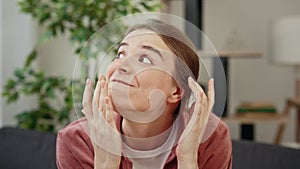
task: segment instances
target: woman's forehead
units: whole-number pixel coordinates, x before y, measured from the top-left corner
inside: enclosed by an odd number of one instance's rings
[[[123,39],[121,43],[131,44],[144,45],[155,45],[152,47],[160,48],[158,49],[170,51],[169,47],[168,47],[160,36],[155,32],[150,30],[144,29],[138,29],[131,32]]]
[[[123,39],[126,39],[139,36],[139,37],[143,36],[147,36],[151,35],[153,36],[157,36],[157,33],[151,30],[146,29],[142,28],[143,29],[137,29],[127,34],[125,38]]]
[[[155,42],[164,43],[160,36],[155,32],[150,30],[142,29],[137,29],[139,30],[135,30],[129,33],[123,40],[123,42],[138,41],[136,40],[144,41]]]

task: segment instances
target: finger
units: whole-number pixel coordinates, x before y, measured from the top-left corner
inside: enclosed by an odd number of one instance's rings
[[[201,108],[199,115],[199,119],[200,117],[199,121],[201,121],[201,123],[205,122],[207,117],[210,115],[208,114],[212,111],[208,108],[208,100],[204,99],[202,99],[200,103],[201,105],[200,110]]]
[[[203,123],[204,125],[206,121],[207,120],[209,115],[211,111],[210,107],[209,109],[209,105],[208,101],[209,102],[208,98],[205,94],[200,86],[201,85],[196,85],[199,86],[199,87],[197,87],[198,91],[200,87],[201,89],[203,93],[201,96],[200,103],[201,107],[200,105],[200,111],[198,112],[199,116],[197,122],[198,120],[200,124],[201,122],[201,127]]]
[[[199,133],[200,137],[199,138],[200,140],[204,132],[208,119],[210,111],[207,110],[207,101],[208,103],[207,97],[204,92],[200,85],[192,79],[190,77],[189,81],[189,85],[192,91],[196,98],[196,100],[193,117],[191,118],[196,118],[193,127],[192,125],[192,130]],[[194,117],[195,116],[197,117]]]
[[[191,136],[192,131],[194,131],[195,124],[198,122],[196,122],[198,114],[197,113],[193,113],[191,117],[189,118],[184,130],[180,137],[180,138],[179,142],[183,141],[183,139],[189,136],[190,134]]]
[[[101,74],[100,74],[98,79],[101,85],[102,80],[103,81],[105,81],[105,76]],[[99,96],[98,105],[100,105],[100,98]],[[101,91],[102,87],[101,86],[100,84],[100,91]],[[101,92],[99,93],[101,94]]]
[[[192,91],[193,94],[197,102],[199,98],[199,96],[198,98],[199,94],[194,84],[193,83],[194,80],[190,77],[188,79],[188,85]]]
[[[215,102],[215,91],[214,84],[214,80],[213,78],[209,80],[208,87],[208,97],[209,107],[211,110]]]
[[[97,86],[96,87],[100,87],[99,88],[98,92],[99,90],[99,96],[98,94],[97,100],[94,101],[96,101],[98,106],[99,106],[100,102],[100,97],[101,89],[100,82],[103,80],[105,80],[105,76],[101,74],[100,74],[98,78]],[[99,82],[99,86],[98,86],[98,82]]]
[[[100,81],[105,80],[105,76],[103,74],[99,74],[98,80]]]
[[[200,92],[201,99],[202,99],[206,100],[207,98],[207,97],[204,91],[200,85],[201,84],[198,84],[195,80],[193,83],[198,91]]]
[[[113,107],[111,101],[109,97],[107,97],[105,98],[106,110],[106,120],[109,125],[116,129],[116,126],[114,118]]]
[[[194,115],[196,111],[196,115],[199,111],[201,97],[200,93],[196,86],[195,86],[193,81],[195,81],[190,77],[189,76],[188,83],[190,84],[188,84],[190,88],[191,89],[194,96],[196,100],[196,102],[194,106],[193,113]]]
[[[105,99],[106,95],[104,94],[106,93],[105,90],[105,82],[106,84],[105,80],[101,80],[100,84],[101,90],[100,98],[99,103],[99,110],[102,115],[103,119],[104,118],[107,116],[105,115],[106,113],[105,109],[106,111]]]
[[[196,114],[201,114],[201,110],[199,110],[203,107],[202,100],[204,99],[203,97],[204,93],[203,89],[199,86],[199,84],[192,79],[190,77],[189,81],[189,85],[196,99],[195,105],[193,113]]]
[[[203,98],[201,101],[201,106],[199,114],[197,121],[197,126],[198,130],[202,131],[200,133],[199,140],[197,141],[201,142],[202,139],[205,132],[209,117],[211,110],[211,109],[208,98],[206,99]]]
[[[206,129],[207,124],[209,119],[209,114],[210,116],[211,109],[207,109],[208,105],[207,100],[206,100],[202,102],[206,102],[201,104],[205,106],[202,106],[201,115],[200,113],[197,126],[199,129],[200,130],[201,130],[198,142],[201,142],[202,139]]]
[[[198,101],[196,101],[200,103],[199,107],[200,106],[205,112],[209,111],[210,112],[213,106],[214,102],[214,90],[213,83],[210,79],[208,83],[208,88],[209,90],[208,95],[210,95],[211,99],[206,95],[204,91],[198,83],[194,81],[191,81],[191,87],[194,88],[193,91],[194,94],[197,90],[198,91],[198,95],[196,92],[195,96],[196,94],[198,98]],[[198,111],[198,113],[204,112],[202,111]]]
[[[191,89],[195,97],[197,102],[200,102],[200,100],[204,95],[206,98],[204,91],[198,83],[190,77],[189,78],[188,80],[189,86]]]
[[[101,111],[100,106],[101,86],[101,80],[104,80],[105,78],[101,73],[98,78],[98,79],[94,93],[93,98],[93,114],[95,119],[99,119],[100,115],[100,109]]]
[[[99,118],[99,103],[98,105],[100,98],[100,94],[101,90],[100,81],[98,80],[96,85],[92,101],[93,105],[92,103],[93,108],[92,106],[94,118],[97,119]]]
[[[84,90],[82,103],[83,109],[83,111],[82,111],[89,121],[92,117],[93,119],[92,108],[92,83],[90,79],[87,79],[86,82],[85,88]]]

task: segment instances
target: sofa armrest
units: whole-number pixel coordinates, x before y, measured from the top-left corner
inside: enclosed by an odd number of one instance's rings
[[[261,143],[246,141],[239,141],[233,140],[233,169],[289,169],[300,168],[300,150],[296,149],[293,149],[281,146],[269,144]]]
[[[0,129],[0,168],[18,169],[22,168],[23,169],[56,169],[55,151],[56,143],[56,135],[54,134],[23,129],[10,127],[5,127]]]

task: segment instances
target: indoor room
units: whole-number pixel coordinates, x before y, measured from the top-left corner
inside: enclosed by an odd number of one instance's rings
[[[119,55],[118,50],[131,45],[121,43],[120,37],[127,36],[126,27],[141,22],[133,16],[141,14],[143,18],[153,18],[167,22],[176,27],[185,34],[195,46],[195,50],[200,60],[199,77],[194,79],[209,97],[210,85],[213,77],[214,101],[211,112],[228,131],[230,142],[226,167],[214,167],[201,165],[198,159],[199,168],[268,169],[287,169],[300,168],[300,85],[300,1],[296,0],[154,0],[147,1],[139,0],[72,0],[48,0],[44,1],[28,0],[0,0],[0,163],[0,168],[23,168],[27,169],[44,168],[66,168],[58,164],[57,149],[59,132],[71,124],[87,115],[83,103],[85,88],[88,84],[87,78],[100,82],[99,72],[106,72],[106,69],[114,60],[103,56]],[[164,81],[163,77],[156,76],[151,82]],[[199,100],[191,88],[193,99]],[[151,47],[149,51],[162,54]],[[132,168],[149,168],[136,165]],[[118,104],[113,102],[114,112]]]

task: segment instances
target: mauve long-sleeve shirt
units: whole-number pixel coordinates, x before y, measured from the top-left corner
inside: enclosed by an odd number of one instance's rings
[[[82,118],[70,124],[59,132],[57,136],[56,155],[57,165],[59,169],[94,169],[94,152],[92,143],[90,138],[82,126],[87,124],[87,118]],[[199,169],[232,169],[232,147],[230,135],[227,125],[217,117],[211,113],[206,129],[204,136],[205,141],[200,144],[198,151],[198,163]],[[177,169],[177,160],[175,152],[176,145],[171,151],[164,165],[164,169]],[[132,162],[127,157],[122,157],[120,167],[120,169],[132,169]],[[119,115],[116,119],[116,124],[120,124],[120,118]]]

